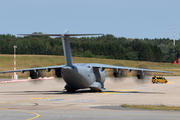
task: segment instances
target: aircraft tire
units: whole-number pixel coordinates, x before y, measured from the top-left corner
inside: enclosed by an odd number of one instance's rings
[[[91,89],[93,93],[94,92],[102,92],[102,90],[97,90]]]
[[[77,90],[71,89],[67,89],[67,92],[75,92]]]

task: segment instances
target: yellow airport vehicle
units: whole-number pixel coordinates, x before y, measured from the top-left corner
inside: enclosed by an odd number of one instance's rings
[[[167,83],[168,82],[167,79],[162,76],[163,77],[157,76],[153,76],[152,79],[152,83]]]

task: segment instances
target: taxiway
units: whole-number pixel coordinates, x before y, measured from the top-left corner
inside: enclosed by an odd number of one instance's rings
[[[125,80],[114,83],[112,78],[107,78],[105,84],[106,90],[103,92],[92,92],[88,89],[83,90],[79,90],[75,93],[68,93],[63,91],[65,83],[63,80],[56,82],[56,80],[44,80],[40,85],[34,85],[28,82],[12,83],[4,84],[0,84],[0,119],[12,120],[14,119],[23,120],[27,119],[28,120],[45,120],[43,119],[52,120],[59,120],[64,119],[68,120],[72,119],[76,120],[93,119],[111,119],[136,120],[141,120],[148,119],[146,120],[159,119],[168,120],[170,119],[175,120],[179,120],[180,116],[180,111],[163,111],[141,110],[125,108],[120,107],[121,104],[128,104],[161,105],[180,106],[180,76],[170,76],[166,77],[168,81],[168,84],[154,84],[150,82],[143,84],[136,84],[131,76],[125,79]]]

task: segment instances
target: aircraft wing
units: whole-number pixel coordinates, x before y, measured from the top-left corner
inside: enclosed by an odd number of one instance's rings
[[[120,66],[109,65],[101,64],[92,64],[92,67],[97,68],[110,69],[115,69],[124,70],[128,70],[130,73],[132,70],[136,71],[149,72],[156,72],[165,73],[169,73],[173,74],[173,72],[165,71],[154,70],[148,69],[139,68],[135,68]]]
[[[40,70],[45,70],[49,71],[51,69],[61,68],[66,65],[58,65],[56,66],[43,67],[33,68],[23,69],[17,70],[5,71],[1,71],[0,73],[6,73],[15,72],[19,72],[24,73],[26,71],[30,71],[35,70],[33,71]]]

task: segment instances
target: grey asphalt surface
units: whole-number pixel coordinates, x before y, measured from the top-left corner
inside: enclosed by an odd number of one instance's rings
[[[111,120],[109,119],[118,120],[120,119],[125,120],[164,120],[168,120],[172,119],[175,120],[179,120],[180,117],[179,112],[170,112],[152,111],[132,111],[128,110],[110,111],[103,111],[105,112],[97,111],[63,111],[57,110],[59,111],[49,110],[40,110],[36,111],[32,111],[38,113],[41,115],[37,118],[33,118],[39,120],[72,120],[70,119],[77,120],[83,120],[87,119],[87,120],[91,119],[100,120]],[[33,114],[23,113],[10,111],[6,111],[2,110],[4,111],[0,111],[0,119],[3,120],[25,120],[28,118],[32,118],[34,117]]]
[[[106,90],[101,93],[94,93],[87,89],[83,90],[79,90],[75,93],[68,93],[63,91],[65,83],[62,81],[56,82],[56,80],[45,80],[38,85],[27,82],[16,83],[0,84],[0,120],[37,120],[77,120],[91,119],[106,120],[112,119],[135,120],[170,120],[180,120],[180,111],[161,111],[143,110],[124,108],[120,107],[121,104],[141,104],[148,105],[146,104],[159,105],[161,104],[175,106],[180,106],[180,97],[179,93],[180,89],[180,76],[172,77],[165,77],[169,80],[168,84],[153,84],[149,82],[145,84],[136,84],[131,76],[125,79],[127,80],[114,83],[112,78],[107,78],[105,84]],[[0,79],[1,81],[6,79]]]

